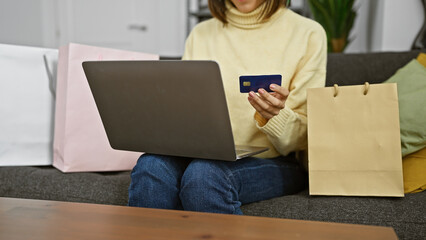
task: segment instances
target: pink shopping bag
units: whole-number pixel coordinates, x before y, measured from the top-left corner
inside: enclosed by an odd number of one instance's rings
[[[82,61],[105,60],[158,60],[159,56],[157,55],[96,47],[70,43],[70,44],[60,48],[59,52],[55,117],[53,166],[64,172],[112,171],[131,170],[132,169],[141,153],[115,150],[110,146],[95,103],[88,84],[82,66]]]

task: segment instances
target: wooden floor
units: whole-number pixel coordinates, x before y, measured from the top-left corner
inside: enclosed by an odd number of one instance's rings
[[[360,240],[379,239],[388,240],[397,239],[393,228],[370,226],[330,223],[257,217],[164,210],[103,205],[20,199],[0,198],[0,240],[31,239],[55,240],[68,239],[72,240],[89,239],[93,240],[100,239],[104,240],[113,239],[121,240],[132,239],[227,239],[233,240],[238,239],[260,239],[264,240],[283,239],[324,239]]]

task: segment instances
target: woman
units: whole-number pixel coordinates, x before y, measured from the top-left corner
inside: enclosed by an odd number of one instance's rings
[[[326,51],[326,35],[321,26],[315,22],[300,16],[286,8],[283,0],[209,0],[209,6],[214,18],[199,24],[194,28],[187,40],[183,60],[216,60],[220,66],[236,145],[269,146],[269,151],[234,162],[228,162],[155,155],[148,154],[141,156],[131,174],[132,181],[129,190],[129,205],[144,207],[236,214],[242,214],[240,205],[298,192],[306,187],[308,177],[295,158],[295,152],[307,149],[306,88],[323,87],[325,83]],[[239,75],[266,75],[268,74],[281,74],[283,78],[282,86],[271,84],[272,94],[260,89],[258,93],[250,92],[248,96],[239,92]]]

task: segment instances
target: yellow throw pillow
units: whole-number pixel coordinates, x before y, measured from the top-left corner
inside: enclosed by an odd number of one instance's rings
[[[426,53],[420,53],[417,58],[417,61],[423,65],[425,68],[426,66]]]
[[[403,158],[403,169],[404,191],[406,193],[415,193],[420,192],[426,189],[426,148],[423,149],[408,155]]]

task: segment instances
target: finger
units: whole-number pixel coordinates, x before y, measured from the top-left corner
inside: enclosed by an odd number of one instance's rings
[[[250,100],[254,103],[257,103],[255,104],[256,105],[252,104],[258,112],[265,116],[273,116],[278,115],[278,114],[280,110],[281,109],[277,108],[261,99],[258,95],[253,92],[250,92],[249,95],[249,102]],[[257,105],[258,107],[254,106]]]
[[[261,100],[268,104],[268,105],[272,105],[272,103],[271,103],[259,93],[260,94],[257,94]]]
[[[287,88],[274,84],[272,84],[271,83],[270,88],[274,93],[278,94],[277,98],[281,99],[282,100],[286,100],[289,94],[289,92]]]
[[[269,104],[259,96],[255,93],[252,90],[249,94],[249,95],[253,100],[255,102],[263,109],[268,109],[271,105]]]
[[[271,114],[265,111],[250,97],[249,96],[249,101],[250,103],[256,111],[258,113],[264,118],[268,120],[271,119],[274,115]]]
[[[260,95],[264,100],[268,101],[271,105],[275,107],[275,108],[282,109],[284,108],[284,101],[281,100],[272,95],[263,89],[259,89],[258,91]]]

